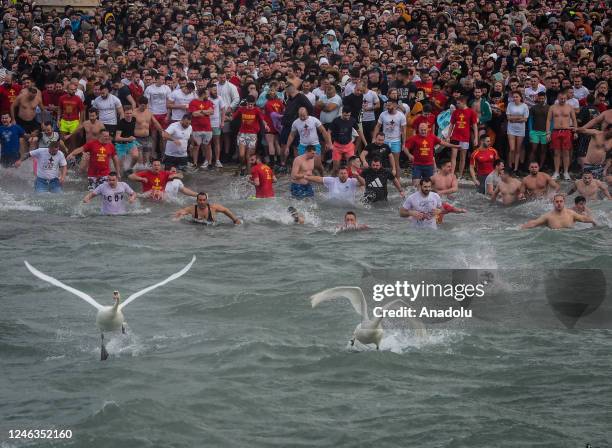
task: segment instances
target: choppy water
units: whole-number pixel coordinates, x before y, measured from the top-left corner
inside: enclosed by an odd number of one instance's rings
[[[33,196],[28,171],[0,171],[0,255],[3,259],[0,325],[0,446],[147,447],[397,447],[584,447],[586,443],[602,447],[612,445],[612,397],[610,331],[513,330],[512,325],[488,330],[431,332],[425,339],[397,330],[387,332],[380,352],[362,348],[356,354],[346,345],[358,318],[347,303],[339,301],[312,310],[307,297],[330,286],[358,284],[365,265],[405,269],[450,267],[507,268],[607,267],[611,266],[610,203],[591,204],[602,227],[558,232],[541,229],[521,233],[517,225],[550,208],[548,202],[535,202],[508,209],[489,206],[470,190],[461,191],[455,204],[470,209],[468,215],[447,215],[443,231],[416,232],[396,216],[400,198],[394,192],[387,206],[356,209],[361,221],[374,228],[368,232],[336,233],[335,228],[346,208],[320,201],[315,205],[298,204],[309,223],[296,227],[284,210],[291,202],[285,198],[268,201],[247,200],[250,191],[242,179],[210,174],[185,183],[210,192],[212,202],[222,202],[244,219],[245,225],[198,226],[170,220],[172,212],[183,204],[137,203],[128,216],[112,218],[98,216],[98,204],[81,205],[83,183],[70,179],[64,196]],[[112,357],[105,363],[99,361],[99,337],[94,326],[95,310],[76,297],[34,278],[24,267],[23,260],[108,304],[111,290],[120,289],[124,297],[180,269],[194,253],[199,257],[191,271],[179,280],[140,298],[125,309],[129,334],[113,336],[107,347]],[[8,429],[72,429],[72,441],[26,443],[8,439]],[[277,190],[288,191],[285,179]]]

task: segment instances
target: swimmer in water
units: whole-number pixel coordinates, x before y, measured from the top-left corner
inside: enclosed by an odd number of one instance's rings
[[[592,216],[591,211],[586,205],[586,198],[583,196],[577,196],[574,200],[575,205],[572,209],[572,210],[581,215],[590,217]]]
[[[362,224],[358,224],[356,213],[353,211],[347,211],[344,217],[344,223],[338,226],[338,231],[346,231],[365,230],[369,229],[369,226]]]
[[[209,203],[207,193],[201,192],[196,195],[196,204],[193,206],[189,206],[178,210],[175,214],[174,220],[177,220],[185,216],[191,216],[193,222],[210,225],[216,223],[216,214],[221,213],[227,216],[236,225],[241,224],[241,221],[227,208],[220,204]]]
[[[303,224],[305,223],[305,219],[303,214],[299,213],[293,206],[289,206],[291,207],[288,207],[288,211],[291,215],[294,220],[295,225],[296,224]]]
[[[585,197],[590,200],[595,200],[599,199],[599,194],[600,192],[605,199],[612,199],[609,192],[607,183],[594,179],[593,173],[589,171],[583,171],[581,179],[575,181],[574,186],[569,190],[567,194],[570,195],[577,191],[580,195]]]
[[[580,214],[573,210],[565,208],[565,197],[561,194],[556,194],[553,198],[553,210],[535,219],[528,222],[521,227],[521,229],[528,229],[544,225],[552,229],[573,228],[576,222],[581,222],[590,223],[596,226],[596,224],[592,217]]]

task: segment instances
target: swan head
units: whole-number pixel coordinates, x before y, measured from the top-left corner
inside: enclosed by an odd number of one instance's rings
[[[120,303],[121,297],[119,291],[115,291],[117,290],[113,291],[113,299],[116,305],[118,305]]]

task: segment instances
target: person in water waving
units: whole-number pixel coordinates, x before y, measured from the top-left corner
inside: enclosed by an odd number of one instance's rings
[[[179,210],[175,213],[175,221],[185,216],[191,216],[192,220],[197,223],[208,224],[216,224],[216,214],[221,213],[230,218],[235,225],[241,224],[241,221],[227,208],[220,204],[209,203],[207,193],[201,192],[197,194],[195,205],[186,207]]]

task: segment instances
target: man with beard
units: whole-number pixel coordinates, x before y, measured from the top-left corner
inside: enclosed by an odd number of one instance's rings
[[[306,175],[305,178],[309,181],[322,184],[326,186],[329,193],[327,199],[354,204],[355,200],[355,196],[358,186],[363,186],[365,182],[363,178],[358,175],[353,178],[349,178],[348,171],[346,166],[339,168],[337,177],[325,177]]]
[[[372,142],[365,147],[359,155],[361,161],[364,167],[368,168],[373,158],[378,157],[381,161],[384,168],[391,169],[394,175],[397,175],[394,171],[394,160],[389,146],[384,141],[385,137],[383,133],[379,132],[374,138]]]
[[[110,171],[110,161],[112,159],[116,173],[120,173],[120,163],[114,146],[112,143],[109,131],[105,129],[100,133],[100,140],[93,140],[78,148],[71,152],[66,158],[69,161],[79,154],[84,152],[89,154],[88,169],[88,189],[93,190],[98,186],[107,180],[107,177]]]
[[[569,190],[567,194],[570,195],[577,191],[582,196],[589,200],[595,200],[599,199],[598,193],[601,192],[606,199],[612,199],[608,190],[607,184],[593,178],[593,174],[588,171],[583,171],[581,179],[575,181],[574,186]]]
[[[519,195],[519,199],[522,200],[527,197],[532,198],[540,198],[546,196],[551,188],[556,192],[560,189],[559,185],[552,177],[545,173],[539,171],[539,164],[536,162],[531,162],[529,166],[529,173],[522,181]]]
[[[400,209],[400,217],[409,217],[410,219],[417,228],[424,228],[437,229],[437,223],[436,218],[441,213],[442,203],[440,196],[438,194],[431,191],[432,185],[430,178],[422,178],[419,182],[419,190],[407,197]]]
[[[580,214],[570,209],[565,208],[565,197],[561,194],[556,194],[553,198],[553,210],[521,226],[521,229],[528,229],[544,225],[552,229],[573,228],[576,222],[581,222],[590,223],[596,226],[596,224],[592,217]]]
[[[130,180],[142,183],[142,188],[143,194],[155,200],[162,200],[165,189],[168,182],[175,179],[182,179],[182,175],[183,174],[171,169],[167,171],[162,170],[161,160],[152,160],[151,169],[128,175]]]
[[[363,170],[360,176],[364,179],[366,187],[364,196],[366,201],[370,203],[381,201],[386,201],[388,193],[387,186],[388,181],[392,181],[397,190],[402,198],[406,196],[397,177],[388,169],[382,167],[381,161],[378,157],[374,157],[371,161],[370,167]]]

